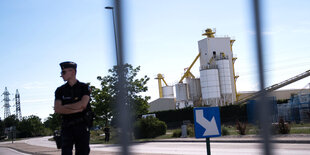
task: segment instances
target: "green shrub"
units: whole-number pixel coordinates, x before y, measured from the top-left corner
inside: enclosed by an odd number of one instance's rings
[[[182,131],[181,133],[181,129],[177,129],[173,131],[172,137],[178,138],[181,137]]]
[[[272,129],[272,133],[275,134],[289,134],[290,132],[290,128],[289,124],[284,122],[283,118],[280,118],[278,123],[277,124],[273,124]]]
[[[48,136],[53,135],[53,131],[52,130],[48,128],[44,128],[43,130],[43,134],[44,136]]]
[[[195,137],[195,133],[194,126],[193,124],[188,124],[187,127],[187,136],[190,137]],[[182,136],[182,130],[181,129],[177,129],[173,131],[172,137],[178,138]]]
[[[193,124],[189,124],[188,126],[187,124],[187,135],[190,137],[195,137],[195,133],[194,126]]]
[[[222,136],[229,135],[230,134],[227,127],[223,126],[221,128],[221,134]]]
[[[147,138],[153,138],[162,135],[166,134],[167,126],[164,122],[154,117],[145,117],[147,118],[143,118],[137,121],[134,126],[134,135],[136,139]]]
[[[239,135],[245,135],[246,133],[246,123],[244,123],[237,121],[236,125],[236,129],[238,130]]]
[[[252,124],[248,125],[247,129],[248,127],[247,134],[257,134],[255,135],[260,134],[260,131],[258,127],[254,125],[250,125]]]

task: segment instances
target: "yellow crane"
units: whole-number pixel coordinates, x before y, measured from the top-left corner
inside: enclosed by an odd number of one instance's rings
[[[179,83],[183,83],[184,78],[187,77],[195,78],[195,77],[190,71],[193,66],[200,56],[200,52],[196,57],[194,61],[192,63],[186,70],[186,71],[179,82]],[[158,80],[159,93],[159,97],[161,98],[163,97],[162,82],[162,80],[167,87],[168,85],[164,79],[163,75],[159,73],[158,73],[156,78],[154,78]]]
[[[200,56],[200,51],[199,53],[196,57],[192,63],[187,69],[183,76],[181,78],[179,82],[179,83],[183,83],[184,78],[188,77],[195,78],[195,77],[190,71],[193,66]],[[209,38],[214,38],[214,36],[215,32],[211,31],[213,30],[209,28],[207,29],[206,29],[204,34],[201,35],[206,36]]]
[[[158,75],[157,73],[157,77],[156,78],[154,78],[158,80],[159,92],[159,97],[162,98],[163,97],[162,82],[160,81],[163,81],[167,87],[168,85],[164,79],[163,75],[159,73]]]
[[[235,74],[235,66],[234,65],[237,58],[236,57],[232,57],[232,63],[233,73],[234,79],[235,93],[236,100],[239,101],[239,96],[241,95],[237,93],[236,80],[237,80],[239,76]],[[230,44],[231,52],[233,52],[232,48],[233,44],[235,41],[235,39],[231,39],[233,40],[230,40]]]
[[[196,57],[192,63],[188,68],[184,74],[181,78],[179,82],[179,83],[183,83],[184,78],[186,77],[190,77],[195,78],[195,77],[190,71],[193,66],[200,56],[200,51],[199,53]]]
[[[188,77],[195,78],[195,77],[190,71],[193,66],[200,56],[200,51],[199,53],[196,57],[192,63],[188,68],[184,74],[181,78],[179,82],[179,83],[183,83],[184,78]],[[214,36],[215,32],[211,31],[213,30],[209,28],[207,29],[206,29],[204,34],[201,35],[206,36],[209,38],[214,38]],[[214,58],[212,57],[210,61],[210,63],[212,63]]]

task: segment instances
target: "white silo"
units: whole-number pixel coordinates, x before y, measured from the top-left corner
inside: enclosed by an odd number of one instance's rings
[[[219,73],[219,77],[221,93],[223,101],[224,106],[225,105],[229,103],[233,103],[233,98],[232,77],[233,79],[230,69],[230,63],[227,57],[221,57],[223,58],[216,61],[216,62],[218,69]]]
[[[163,94],[163,98],[174,98],[173,86],[163,86],[162,88]]]
[[[214,106],[219,106],[220,104],[220,100],[221,96],[220,89],[219,78],[218,69],[206,69],[200,71],[200,78],[202,97],[202,101],[203,105]]]
[[[200,98],[202,94],[201,95],[201,91],[200,78],[194,78],[196,79],[190,78],[188,79],[186,79],[188,86],[188,88],[189,100],[196,101],[198,101]]]
[[[227,57],[228,65],[230,70],[226,70],[227,72],[230,76],[230,81],[232,93],[232,98],[230,102],[228,100],[228,98],[226,94],[224,98],[220,100],[227,100],[223,103],[227,102],[232,103],[232,102],[236,101],[236,94],[235,81],[233,63],[233,56],[232,49],[231,38],[227,36],[221,37],[216,37],[212,35],[208,35],[206,36],[208,37],[198,41],[198,45],[200,54],[200,69],[203,70],[208,68],[213,67],[214,63],[223,56]],[[215,33],[210,30],[207,32],[206,30],[206,34],[214,34]],[[225,89],[224,93],[229,93],[226,91],[230,88],[225,88]],[[225,83],[225,87],[229,86]],[[229,80],[227,79],[226,78],[225,82]],[[221,73],[219,73],[219,76],[221,76]],[[224,88],[221,87],[221,89],[224,89]],[[226,61],[225,64],[227,64]]]
[[[187,85],[186,83],[179,83],[175,85],[176,93],[176,101],[186,101],[188,100],[188,96]]]

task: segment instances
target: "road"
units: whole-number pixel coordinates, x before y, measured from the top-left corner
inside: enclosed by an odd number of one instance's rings
[[[12,149],[3,147],[0,147],[0,155],[31,155],[29,154],[22,153]]]
[[[159,154],[164,155],[162,154],[179,155],[199,155],[206,154],[206,146],[205,142],[149,142],[147,143],[136,143],[131,146],[131,150],[133,154],[137,153],[144,154]],[[211,143],[211,155],[225,155],[227,154],[232,155],[259,155],[263,154],[261,148],[261,143]],[[310,144],[297,144],[281,143],[277,143],[272,146],[274,147],[273,152],[274,155],[293,155],[291,154],[300,155],[309,155],[310,149]],[[56,146],[54,142],[47,140],[51,137],[42,137],[40,138],[32,138],[24,141],[26,143],[32,145],[42,146],[55,148]],[[119,146],[110,144],[91,144],[91,150],[97,151],[118,152],[119,150]]]

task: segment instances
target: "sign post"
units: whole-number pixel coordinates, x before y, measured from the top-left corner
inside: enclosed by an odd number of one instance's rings
[[[201,107],[197,108],[194,108],[194,119],[195,133],[195,137],[198,138],[206,138],[206,141],[207,155],[211,155],[210,141],[210,137],[216,137],[221,136],[221,128],[220,117],[219,108],[217,107]]]
[[[211,155],[210,142],[210,138],[206,138],[207,154],[207,155]]]

